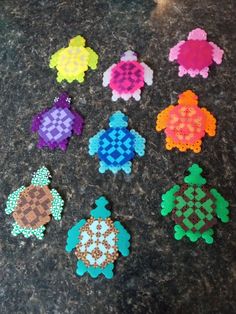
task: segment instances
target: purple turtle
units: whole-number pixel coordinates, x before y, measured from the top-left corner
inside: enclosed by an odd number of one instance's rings
[[[54,103],[52,107],[42,111],[33,118],[31,130],[34,132],[38,132],[39,136],[39,140],[37,146],[38,148],[42,148],[47,146],[51,149],[54,149],[58,147],[62,150],[65,151],[67,147],[69,139],[72,135],[73,132],[78,135],[81,135],[83,128],[84,120],[81,115],[74,111],[70,109],[70,104],[71,100],[66,92],[63,92],[59,98],[54,98]]]

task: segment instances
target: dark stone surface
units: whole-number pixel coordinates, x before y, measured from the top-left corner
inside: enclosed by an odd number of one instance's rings
[[[159,1],[159,6],[150,0],[122,1],[87,0],[79,1],[0,0],[0,41],[1,96],[0,129],[0,200],[1,204],[0,223],[0,313],[84,313],[236,313],[236,217],[235,194],[236,173],[235,168],[236,139],[235,135],[236,105],[235,85],[236,65],[235,0],[208,0],[204,1],[180,0]],[[173,222],[160,216],[161,194],[177,182],[182,182],[185,170],[193,162],[197,162],[204,168],[209,184],[216,187],[231,203],[231,222],[227,224],[218,223],[215,229],[215,243],[211,247],[200,241],[194,245],[186,239],[178,243],[173,237]],[[120,219],[132,235],[132,250],[129,258],[120,258],[117,263],[115,276],[110,282],[103,277],[93,280],[87,275],[81,278],[75,276],[76,257],[65,253],[64,249],[67,231],[77,220],[88,216],[94,200],[103,193],[111,201],[113,208],[113,217]],[[66,201],[64,216],[60,223],[53,221],[49,224],[44,241],[20,237],[15,238],[10,235],[12,218],[5,215],[4,210],[7,195],[21,185],[29,183],[33,172],[42,165],[48,166],[53,176],[52,186],[59,189]],[[158,112],[177,99],[177,95],[189,87],[199,94],[201,105],[207,107],[218,119],[217,136],[213,138],[205,137],[200,155],[166,151],[164,147],[164,135],[155,133],[155,120]],[[107,125],[108,116],[118,108],[129,115],[130,126],[140,132],[147,140],[146,156],[135,160],[132,175],[127,176],[122,173],[99,175],[97,161],[87,155],[88,138]],[[66,154],[60,151],[38,150],[36,146],[37,137],[29,132],[32,115],[51,104],[53,99],[63,89],[68,91],[73,98],[73,105],[86,118],[86,126],[82,138],[73,137]],[[177,65],[170,64],[167,59],[169,48],[187,36],[188,32],[198,26],[205,28],[210,39],[225,50],[223,65],[212,68],[208,79],[177,78]],[[118,59],[120,54],[129,48],[136,50],[143,61],[150,65],[155,72],[153,87],[145,87],[141,102],[129,101],[111,102],[111,91],[101,87],[102,74],[106,68]],[[68,43],[69,39],[78,34],[84,35],[89,46],[100,54],[99,70],[88,72],[85,84],[58,84],[55,79],[56,73],[48,68],[49,58],[51,54]]]

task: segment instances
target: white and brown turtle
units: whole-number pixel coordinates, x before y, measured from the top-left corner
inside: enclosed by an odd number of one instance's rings
[[[60,220],[63,209],[64,202],[58,192],[54,189],[49,189],[48,185],[50,184],[50,175],[49,170],[45,167],[41,167],[33,176],[31,183],[28,187],[22,186],[11,194],[8,196],[7,205],[5,210],[6,214],[12,214],[15,221],[13,224],[12,235],[16,236],[22,233],[24,237],[28,238],[31,236],[35,236],[39,239],[43,239],[44,236],[45,226],[51,219],[51,214],[55,220]]]

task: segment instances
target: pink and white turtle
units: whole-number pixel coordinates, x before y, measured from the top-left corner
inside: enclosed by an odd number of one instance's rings
[[[209,66],[210,66],[214,63],[221,64],[224,52],[223,50],[219,48],[216,44],[207,41],[207,34],[203,29],[197,28],[189,33],[187,41],[180,41],[177,45],[170,49],[169,57],[169,61],[174,61],[176,60],[179,65],[179,71],[178,75],[181,77],[188,73],[192,77],[200,75],[204,78],[208,77]]]
[[[103,86],[107,88],[108,84],[112,91],[112,100],[115,101],[119,98],[126,100],[130,99],[132,96],[136,101],[140,100],[141,96],[141,88],[143,88],[145,82],[148,85],[152,85],[153,81],[153,71],[143,62],[138,62],[136,53],[128,49],[121,57],[120,62],[111,66],[104,72],[103,77]]]

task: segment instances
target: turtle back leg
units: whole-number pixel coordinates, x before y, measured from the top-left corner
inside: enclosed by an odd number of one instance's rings
[[[59,143],[58,142],[58,146],[62,151],[66,151],[69,141],[68,139],[64,139],[64,140]]]
[[[28,228],[24,228],[20,226],[15,222],[13,225],[13,229],[11,233],[14,236],[16,236],[20,234],[24,234],[22,235],[26,238],[28,238],[33,235],[37,238],[41,240],[42,240],[44,236],[44,232],[46,228],[44,226],[40,226],[40,227],[36,229]]]
[[[208,77],[209,67],[204,67],[200,72],[199,74],[204,78],[207,78]]]
[[[132,95],[135,100],[138,101],[141,99],[141,89],[137,89],[133,94],[134,95]]]
[[[118,100],[121,96],[117,91],[113,90],[112,91],[112,101],[114,101]]]

